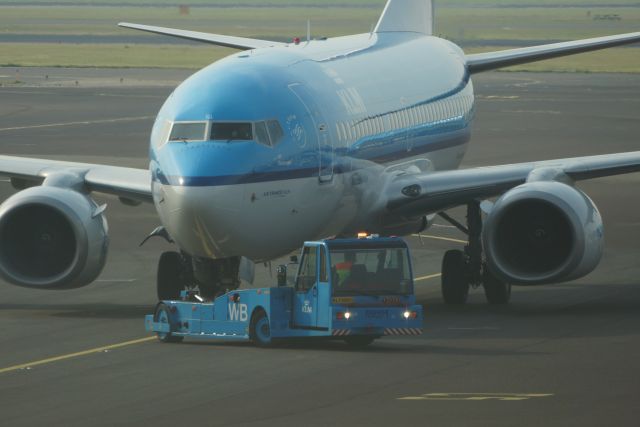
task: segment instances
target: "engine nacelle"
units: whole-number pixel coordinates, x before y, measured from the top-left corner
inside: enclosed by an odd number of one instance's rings
[[[496,276],[512,284],[534,285],[573,280],[587,275],[598,265],[603,253],[603,224],[599,211],[589,197],[582,192],[566,184],[553,181],[529,182],[509,191],[497,201],[486,220],[483,235],[483,242],[489,267]]]
[[[18,286],[42,289],[68,289],[81,287],[87,285],[97,278],[105,265],[108,248],[108,229],[107,222],[94,201],[85,195],[70,189],[51,186],[41,186],[27,189],[12,196],[0,206],[0,275],[7,281]]]

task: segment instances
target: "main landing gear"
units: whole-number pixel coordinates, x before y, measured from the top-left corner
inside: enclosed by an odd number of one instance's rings
[[[506,304],[510,301],[511,285],[501,281],[490,272],[483,259],[481,238],[482,228],[482,220],[479,202],[475,201],[467,205],[467,228],[443,212],[440,216],[468,235],[468,243],[463,250],[450,250],[445,253],[442,264],[442,295],[446,304],[455,305],[461,305],[466,303],[470,288],[477,288],[483,285],[487,301],[491,304]]]

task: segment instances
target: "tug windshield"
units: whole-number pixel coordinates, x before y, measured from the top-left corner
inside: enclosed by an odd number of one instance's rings
[[[408,252],[406,248],[393,248],[362,249],[348,248],[332,249],[330,253],[331,259],[331,269],[333,288],[333,295],[337,296],[374,295],[407,295],[412,293],[412,283]]]

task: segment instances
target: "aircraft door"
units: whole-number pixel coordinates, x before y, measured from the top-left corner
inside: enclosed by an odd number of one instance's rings
[[[326,124],[322,124],[319,129],[319,182],[328,182],[332,181],[334,172],[334,153],[333,146]]]
[[[305,107],[315,129],[314,133],[317,139],[318,147],[317,145],[318,163],[318,175],[320,183],[327,182],[333,181],[334,167],[334,149],[327,123],[324,119],[317,103],[307,88],[298,82],[289,86],[293,93],[298,97]]]
[[[318,248],[308,246],[304,248],[302,257],[295,286],[294,313],[294,321],[295,327],[312,328],[316,328],[318,293],[318,253]]]
[[[329,281],[329,270],[327,253],[325,246],[318,246],[316,247],[305,247],[303,254],[295,287],[294,314],[294,325],[298,327],[313,329],[320,328],[328,328],[329,322],[329,312],[331,293]]]

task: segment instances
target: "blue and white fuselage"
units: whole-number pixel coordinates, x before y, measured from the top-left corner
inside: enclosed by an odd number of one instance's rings
[[[399,224],[383,216],[380,195],[389,178],[407,171],[449,170],[458,167],[467,148],[474,109],[473,89],[461,49],[446,40],[412,33],[373,33],[237,53],[196,73],[176,89],[159,112],[152,134],[150,154],[154,201],[163,223],[180,247],[191,255],[206,258],[247,257],[255,261],[269,260],[298,248],[302,241],[364,230],[383,233],[387,230],[416,231],[423,218],[414,218]],[[252,125],[251,140],[216,136],[213,128],[235,125]],[[175,124],[196,124],[203,137],[170,141]],[[260,138],[265,123],[269,123],[270,138]]]

